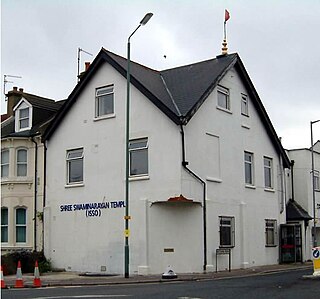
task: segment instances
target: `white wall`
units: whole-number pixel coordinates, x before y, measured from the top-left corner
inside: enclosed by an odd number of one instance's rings
[[[281,183],[279,172],[279,156],[275,150],[259,117],[251,99],[249,97],[249,117],[241,115],[241,93],[248,95],[246,90],[234,69],[231,69],[219,84],[230,90],[231,110],[227,112],[217,108],[217,89],[214,90],[185,128],[187,146],[186,153],[190,168],[207,182],[207,220],[209,264],[215,264],[215,251],[219,246],[219,216],[235,216],[235,246],[232,250],[232,267],[236,268],[268,264],[274,264],[278,262],[278,247],[265,247],[265,219],[276,219],[278,225],[285,222],[285,211],[280,215],[280,207],[285,195]],[[254,172],[255,182],[254,187],[246,187],[244,177],[244,151],[254,152]],[[273,190],[264,189],[264,174],[263,159],[264,155],[273,159],[273,168],[274,186]],[[223,268],[227,268],[227,258],[219,256],[218,264]],[[207,163],[211,158],[216,163]],[[218,154],[221,159],[215,159]],[[207,151],[212,145],[211,152]]]
[[[46,255],[52,259],[54,266],[78,271],[100,271],[104,265],[109,273],[123,273],[124,223],[124,208],[102,210],[101,217],[85,217],[84,211],[60,212],[59,206],[65,204],[119,201],[124,201],[125,179],[125,118],[126,80],[110,66],[105,64],[98,71],[81,95],[48,143],[47,160],[47,172],[46,231]],[[154,201],[166,201],[169,197],[178,196],[181,192],[181,142],[179,128],[153,104],[132,86],[131,91],[131,138],[148,137],[149,149],[149,177],[144,180],[131,180],[130,185],[130,243],[131,253],[130,260],[131,272],[145,271],[157,273],[164,272],[167,258],[164,254],[159,256],[154,252],[162,252],[166,246],[175,246],[175,253],[185,245],[175,240],[173,245],[164,240],[164,232],[172,232],[173,226],[177,219],[174,207],[165,214],[157,204],[151,205]],[[84,187],[66,187],[66,149],[84,147]],[[115,95],[115,118],[94,121],[94,108],[95,88],[114,83]],[[185,226],[175,228],[177,235],[184,232]],[[190,211],[186,208],[180,215],[189,215]],[[161,229],[155,223],[156,219],[161,219]]]
[[[45,212],[46,229],[45,242],[46,256],[51,259],[55,267],[79,271],[123,273],[124,265],[124,208],[102,209],[100,217],[87,217],[84,211],[60,212],[60,206],[68,204],[123,201],[125,186],[125,114],[126,80],[109,65],[104,64],[89,83],[47,144],[47,196]],[[231,70],[220,84],[231,90],[232,114],[216,109],[216,89],[209,97],[185,128],[186,144],[186,155],[190,168],[207,181],[208,264],[213,270],[215,262],[215,251],[219,246],[219,216],[234,216],[236,220],[236,245],[232,252],[232,268],[278,263],[278,247],[265,248],[265,219],[276,219],[279,224],[285,222],[285,214],[280,212],[281,187],[278,183],[278,169],[279,159],[251,102],[249,118],[240,115],[240,94],[245,91],[236,73]],[[154,105],[132,86],[131,92],[131,138],[147,137],[149,145],[149,176],[143,180],[131,180],[130,185],[130,272],[143,274],[164,272],[169,264],[177,272],[202,272],[203,259],[202,186],[181,167],[182,155],[180,128],[176,125]],[[115,117],[94,122],[94,108],[95,88],[114,83],[115,97]],[[76,187],[66,186],[66,149],[84,147],[84,185]],[[244,182],[244,170],[243,153],[247,149],[255,154],[255,188],[246,188]],[[263,185],[263,155],[274,158],[274,190],[265,191]],[[164,203],[168,198],[181,195],[198,202],[191,204],[172,204]],[[219,268],[227,268],[227,260],[219,256]],[[214,149],[213,162],[209,158],[211,145]]]

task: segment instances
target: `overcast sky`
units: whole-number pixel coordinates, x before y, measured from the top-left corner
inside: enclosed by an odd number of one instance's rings
[[[3,90],[3,75],[15,75],[23,78],[7,78],[11,83],[6,83],[6,91],[11,90],[13,86],[22,87],[27,92],[57,100],[67,98],[77,82],[77,56],[79,47],[93,55],[81,53],[81,70],[85,61],[92,61],[102,47],[126,57],[127,39],[147,12],[155,14],[147,25],[139,29],[131,40],[131,59],[154,69],[160,70],[213,58],[221,53],[221,45],[223,34],[224,8],[228,9],[230,13],[227,29],[229,53],[238,52],[278,134],[282,139],[284,147],[288,149],[304,147],[310,147],[310,122],[320,118],[320,0],[146,0],[1,0],[1,108],[3,113],[5,109]],[[313,125],[314,133],[314,141],[320,139],[320,122]]]

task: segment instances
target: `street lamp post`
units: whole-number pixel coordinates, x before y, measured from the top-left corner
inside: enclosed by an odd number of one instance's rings
[[[313,247],[316,247],[317,245],[316,230],[316,205],[315,194],[315,190],[314,167],[314,153],[313,134],[313,124],[320,122],[320,118],[319,120],[313,121],[310,122],[311,136],[311,152],[312,170],[311,169],[312,177],[312,190],[313,208]]]
[[[129,278],[129,233],[130,235],[129,228],[129,218],[130,220],[129,211],[129,154],[129,145],[130,113],[130,39],[139,28],[147,23],[153,15],[152,13],[147,13],[144,17],[140,22],[140,23],[137,27],[131,34],[128,38],[127,47],[127,90],[126,113],[126,169],[125,192],[125,238],[125,278]]]

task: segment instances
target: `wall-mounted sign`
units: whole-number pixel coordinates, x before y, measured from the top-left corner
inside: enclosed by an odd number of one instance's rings
[[[86,218],[87,217],[100,217],[101,215],[101,210],[106,209],[124,208],[125,206],[125,202],[123,201],[111,201],[107,202],[102,202],[96,203],[98,202],[90,203],[86,203],[68,204],[60,205],[60,212],[70,212],[81,211],[85,211]]]

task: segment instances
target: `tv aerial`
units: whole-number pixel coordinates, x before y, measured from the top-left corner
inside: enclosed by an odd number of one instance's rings
[[[79,47],[78,50],[78,68],[77,77],[77,81],[78,83],[80,79],[79,74],[80,76],[80,56],[81,52],[83,52],[91,56],[92,56],[94,55],[84,50]]]
[[[13,81],[9,81],[7,78],[22,78],[21,76],[11,75],[6,74],[4,75],[3,84],[3,92],[5,96],[6,94],[6,84],[9,83],[14,83]]]

